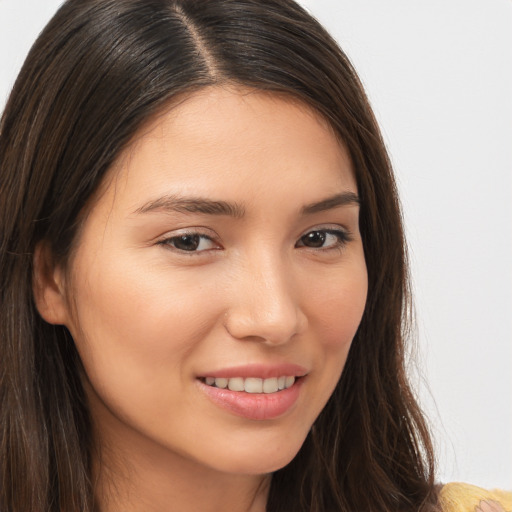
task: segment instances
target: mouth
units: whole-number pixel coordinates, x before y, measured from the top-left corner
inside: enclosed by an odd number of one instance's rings
[[[210,376],[197,378],[200,391],[216,405],[232,414],[251,420],[274,420],[293,410],[301,395],[303,386],[306,376],[284,375],[277,377],[218,377]]]
[[[273,394],[281,392],[292,387],[296,381],[302,377],[283,375],[278,377],[265,378],[251,377],[237,377],[229,378],[212,376],[200,378],[201,381],[208,386],[221,389],[227,389],[231,391],[240,392],[251,394]]]
[[[216,405],[232,414],[251,420],[272,420],[277,419],[292,412],[303,393],[304,384],[309,374],[309,370],[297,364],[284,362],[269,364],[254,364],[227,367],[222,369],[211,370],[197,376],[196,381],[199,385],[199,390]]]

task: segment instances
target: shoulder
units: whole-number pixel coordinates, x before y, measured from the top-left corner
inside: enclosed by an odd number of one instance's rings
[[[473,485],[462,483],[450,483],[443,486],[439,493],[439,501],[440,507],[443,512],[512,512],[512,492],[500,490],[487,490]]]

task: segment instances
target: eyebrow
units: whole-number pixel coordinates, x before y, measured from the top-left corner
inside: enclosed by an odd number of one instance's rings
[[[199,197],[186,197],[175,195],[166,195],[146,203],[133,212],[137,214],[142,214],[155,211],[185,213],[199,213],[211,215],[215,215],[228,216],[236,218],[243,218],[245,214],[245,210],[244,206],[238,203],[219,200],[215,200]],[[360,200],[357,194],[347,191],[332,196],[303,206],[301,210],[301,215],[309,215],[333,209],[344,206],[360,205]]]
[[[356,193],[347,191],[332,196],[317,202],[314,202],[304,206],[300,212],[304,215],[308,215],[333,209],[344,206],[356,206],[360,205],[360,199]]]
[[[174,195],[167,195],[154,200],[150,201],[133,212],[140,214],[156,211],[184,213],[200,213],[212,215],[223,215],[241,219],[245,214],[245,210],[243,206],[238,204],[219,200],[214,200],[198,197],[186,197]]]

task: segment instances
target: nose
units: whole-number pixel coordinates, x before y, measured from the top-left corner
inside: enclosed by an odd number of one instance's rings
[[[307,317],[301,307],[296,281],[290,268],[279,255],[255,258],[238,268],[232,282],[230,306],[225,319],[225,326],[230,335],[237,339],[258,341],[273,345],[280,345],[286,343],[296,335],[303,333],[307,328]]]

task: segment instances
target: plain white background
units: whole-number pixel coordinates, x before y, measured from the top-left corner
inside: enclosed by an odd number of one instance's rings
[[[306,7],[329,29],[353,62],[362,79],[379,120],[395,167],[404,209],[415,294],[419,344],[418,363],[424,378],[415,377],[422,403],[433,422],[439,457],[439,480],[444,481],[466,481],[482,486],[512,489],[512,75],[512,0],[301,0]],[[60,4],[59,0],[0,0],[0,110],[34,39]]]

